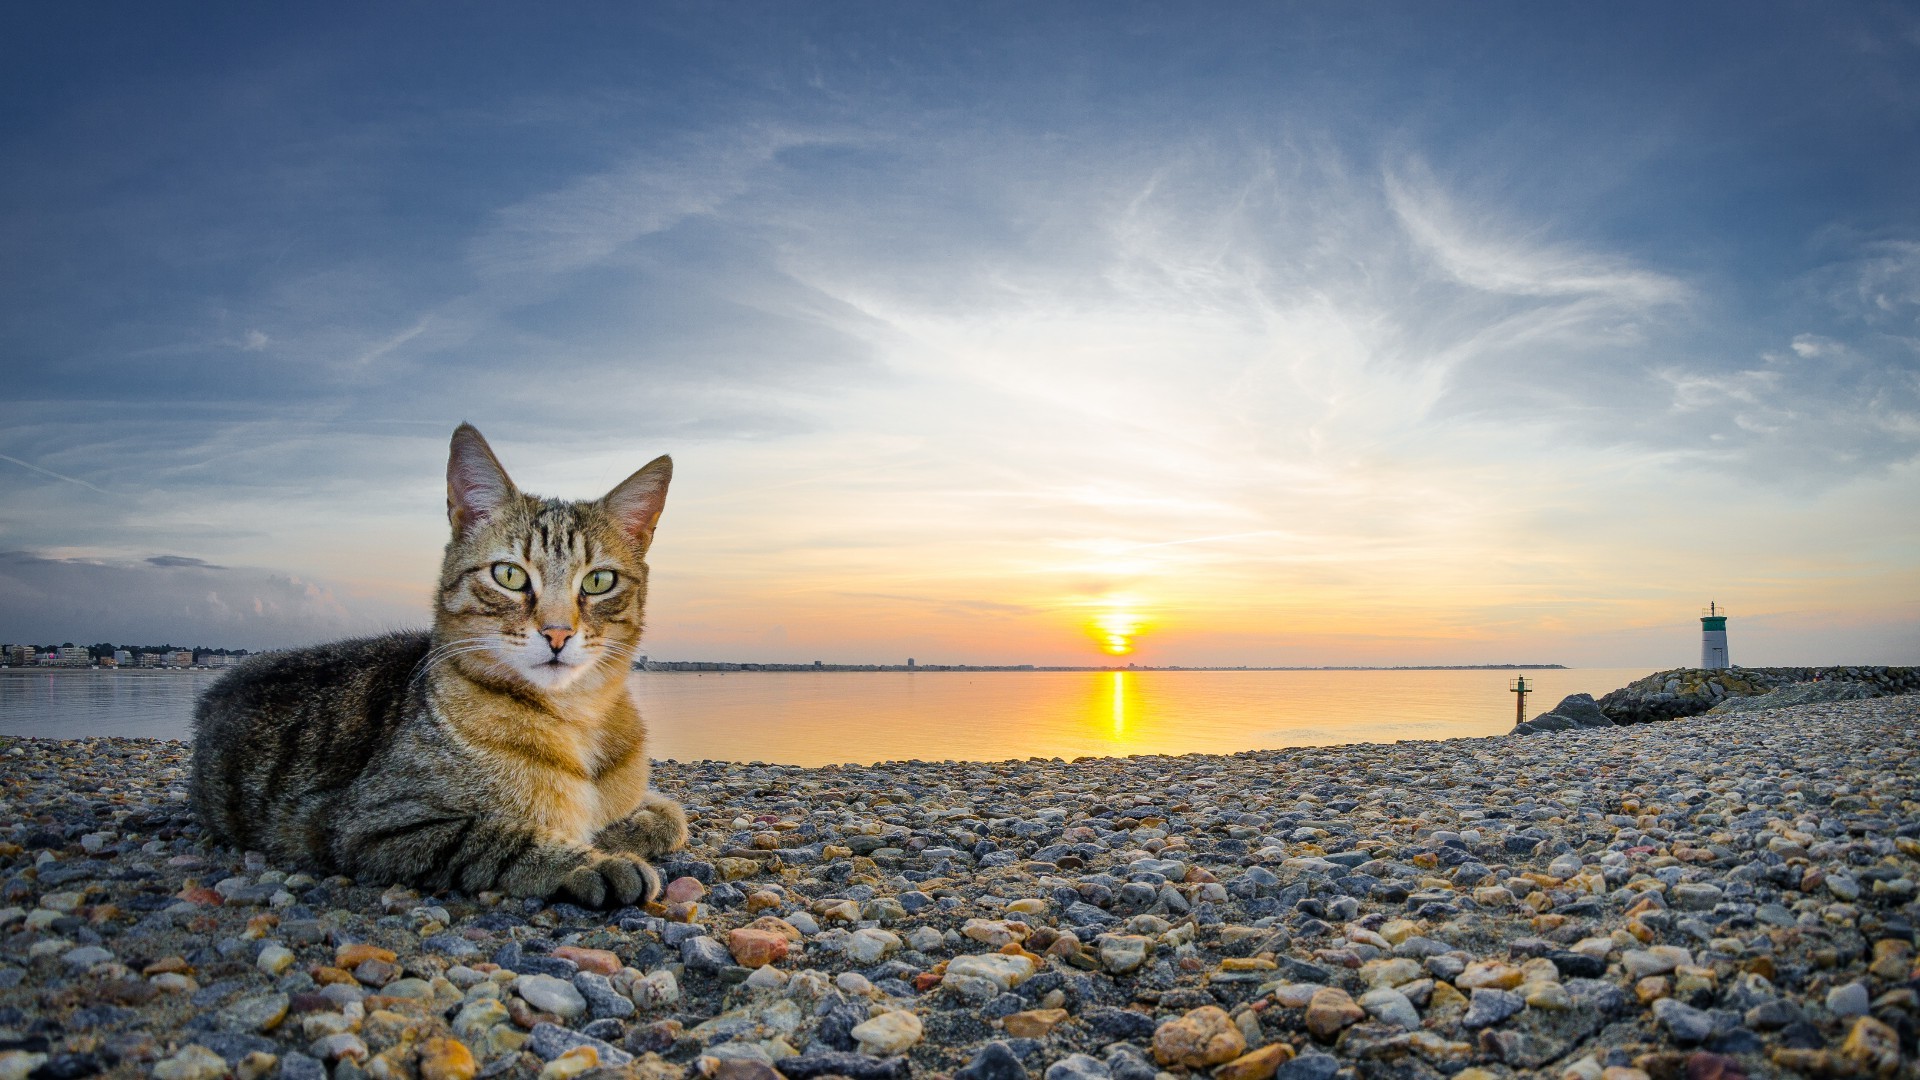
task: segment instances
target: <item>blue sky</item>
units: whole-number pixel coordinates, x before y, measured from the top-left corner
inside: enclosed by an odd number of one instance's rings
[[[1693,609],[1712,596],[1734,605],[1737,662],[1910,661],[1920,649],[1920,202],[1920,19],[1910,7],[1806,5],[1224,5],[1199,14],[1165,5],[771,5],[567,8],[401,6],[14,9],[1,16],[0,325],[0,638],[164,639],[267,646],[420,621],[445,526],[439,502],[446,436],[461,419],[478,424],[526,488],[592,497],[661,451],[679,465],[658,547],[650,648],[675,657],[1074,661],[1088,655],[1088,624],[1125,615],[1148,661],[1237,663],[1554,661],[1667,666],[1694,653]]]

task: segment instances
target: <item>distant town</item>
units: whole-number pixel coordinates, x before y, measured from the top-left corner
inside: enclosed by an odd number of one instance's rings
[[[1387,671],[1410,670],[1540,670],[1565,669],[1561,664],[1385,665],[1376,666],[1360,665],[1271,666],[1263,665],[1139,665],[1134,663],[1091,666],[924,664],[911,657],[903,664],[837,664],[817,660],[810,663],[765,663],[702,661],[657,661],[643,656],[634,660],[634,669],[652,672],[800,672],[804,671],[979,672],[1014,671],[1091,672],[1108,671]]]
[[[766,663],[711,661],[661,661],[642,656],[633,661],[633,669],[651,672],[872,672],[1119,671],[1238,671],[1548,670],[1565,668],[1561,664],[1548,664],[1235,666],[1110,664],[1094,666],[923,664],[909,657],[904,664],[842,664],[816,660],[809,663]],[[250,650],[166,645],[117,646],[107,642],[84,647],[70,642],[58,645],[0,645],[0,668],[151,669],[218,669],[234,665],[255,652]]]
[[[250,654],[248,650],[164,645],[118,646],[108,643],[81,645],[69,642],[57,645],[0,644],[0,668],[136,669],[216,669],[235,665]]]

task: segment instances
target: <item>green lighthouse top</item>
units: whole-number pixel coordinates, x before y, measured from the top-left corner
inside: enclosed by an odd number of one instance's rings
[[[1709,607],[1702,615],[1703,631],[1725,631],[1727,616],[1719,611],[1717,601],[1710,601]]]

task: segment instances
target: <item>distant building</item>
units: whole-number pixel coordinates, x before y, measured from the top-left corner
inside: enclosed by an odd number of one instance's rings
[[[113,660],[117,666],[129,666],[134,662],[132,651],[125,649],[115,649],[113,653]]]
[[[194,653],[190,650],[176,650],[168,654],[167,666],[173,667],[188,668],[194,666]]]
[[[1718,609],[1717,602],[1711,602],[1708,610],[1701,617],[1703,635],[1701,668],[1708,670],[1723,670],[1730,666],[1726,628],[1727,616]]]
[[[906,661],[906,666],[909,668],[914,668],[916,664],[915,658],[909,657]]]
[[[88,649],[82,646],[63,646],[54,650],[55,665],[62,667],[87,667],[91,665],[91,655]]]
[[[9,666],[22,667],[33,665],[37,659],[37,650],[31,646],[15,645],[8,645],[5,651],[5,661]]]
[[[144,651],[137,654],[137,666],[141,668],[155,668],[163,666],[165,654],[154,651]]]

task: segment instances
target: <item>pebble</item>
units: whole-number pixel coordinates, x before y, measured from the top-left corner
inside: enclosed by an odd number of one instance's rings
[[[221,1056],[200,1045],[191,1044],[182,1048],[178,1053],[153,1065],[152,1076],[157,1080],[218,1080],[227,1073],[227,1064]]]
[[[1342,988],[1324,987],[1314,993],[1308,1004],[1305,1017],[1305,1025],[1308,1031],[1321,1041],[1332,1041],[1344,1028],[1365,1019],[1366,1013]]]
[[[657,861],[670,889],[663,906],[600,912],[503,896],[435,895],[329,878],[203,845],[183,806],[184,746],[135,740],[0,741],[0,990],[0,1072],[75,1080],[123,1062],[150,1073],[200,1047],[236,1079],[401,1080],[555,1080],[601,1068],[638,1071],[637,1080],[905,1080],[908,1073],[971,1080],[1154,1080],[1157,1067],[1233,1080],[1320,1080],[1393,1068],[1464,1078],[1542,1073],[1568,1080],[1735,1080],[1743,1074],[1898,1075],[1907,1065],[1898,1028],[1914,1018],[1913,882],[1920,877],[1920,837],[1906,803],[1920,768],[1920,700],[1885,698],[1514,738],[1085,761],[927,762],[826,768],[659,762],[653,783],[688,806],[694,846]],[[761,952],[736,956],[737,933]]]
[[[890,1011],[875,1016],[853,1027],[849,1033],[859,1044],[860,1052],[884,1056],[902,1053],[922,1039],[923,1026],[918,1016],[906,1011]]]
[[[1469,999],[1469,1006],[1460,1024],[1467,1029],[1479,1029],[1497,1024],[1521,1012],[1526,1006],[1526,1000],[1520,995],[1501,988],[1474,988]]]
[[[571,982],[550,975],[523,975],[514,981],[513,988],[518,995],[534,1008],[568,1019],[578,1018],[587,1012],[587,1000]]]
[[[1162,1023],[1154,1032],[1152,1046],[1155,1060],[1164,1066],[1177,1065],[1192,1069],[1201,1069],[1229,1061],[1241,1055],[1246,1049],[1245,1037],[1223,1009],[1210,1005],[1196,1008],[1182,1016]]]
[[[1859,982],[1851,982],[1833,988],[1828,991],[1825,998],[1826,1009],[1838,1017],[1849,1018],[1866,1015],[1870,1006],[1870,994],[1866,985]]]
[[[1050,1064],[1044,1072],[1044,1080],[1111,1080],[1112,1073],[1105,1062],[1082,1053],[1074,1053]]]
[[[1365,993],[1358,1001],[1359,1006],[1376,1019],[1407,1029],[1417,1029],[1422,1025],[1419,1012],[1408,997],[1400,990],[1389,988],[1378,988]]]

